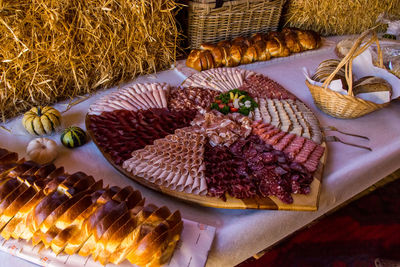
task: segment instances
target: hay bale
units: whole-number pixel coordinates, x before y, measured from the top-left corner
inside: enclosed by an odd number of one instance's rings
[[[386,12],[400,18],[400,1],[396,0],[359,0],[355,1],[341,0],[290,0],[286,3],[283,15],[283,24],[286,26],[297,27],[305,29],[311,29],[325,35],[340,35],[360,33],[376,25],[377,16],[381,13]]]
[[[97,89],[109,87],[131,79],[140,74],[146,74],[167,68],[176,59],[178,34],[174,18],[175,13],[179,7],[178,3],[169,0],[26,0],[6,0],[0,2],[0,110],[3,121],[28,109],[33,105],[43,105],[80,95],[90,93]]]

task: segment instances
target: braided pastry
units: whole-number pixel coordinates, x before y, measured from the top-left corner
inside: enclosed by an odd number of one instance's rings
[[[157,266],[168,262],[180,237],[183,225],[179,211],[171,213],[167,207],[159,208],[151,204],[146,206],[140,192],[129,186],[122,188],[117,186],[103,187],[102,180],[96,182],[93,177],[82,172],[78,172],[71,175],[64,172],[64,167],[56,168],[53,164],[41,165],[31,161],[18,160],[18,154],[0,148],[0,222],[1,236],[6,239],[10,238],[31,240],[34,245],[41,243],[47,248],[51,248],[56,254],[63,252],[70,254],[77,253],[82,256],[90,256],[104,265],[109,262],[118,264],[127,258],[133,264],[144,266]]]
[[[230,41],[226,40],[213,44],[205,43],[200,46],[200,49],[193,49],[190,53],[186,61],[187,66],[200,71],[224,66],[229,67],[234,67],[243,64],[248,64],[257,61],[264,61],[268,60],[272,57],[285,57],[291,54],[318,48],[321,46],[321,37],[315,32],[307,30],[302,30],[294,28],[285,28],[280,32],[273,31],[266,34],[257,33],[249,38],[242,37],[238,37]]]

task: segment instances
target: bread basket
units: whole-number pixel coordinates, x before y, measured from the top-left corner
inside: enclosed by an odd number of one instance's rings
[[[349,119],[357,118],[387,106],[390,103],[377,104],[373,102],[365,100],[355,97],[353,93],[352,68],[352,63],[354,59],[368,48],[372,43],[376,42],[378,50],[378,63],[380,68],[384,68],[383,64],[382,53],[376,33],[373,29],[371,29],[364,32],[359,36],[346,56],[341,61],[337,67],[324,82],[322,86],[314,85],[306,80],[306,83],[311,93],[315,103],[318,108],[327,114],[336,118]],[[348,86],[348,95],[343,95],[328,88],[328,86],[334,77],[343,66],[345,67],[345,75]],[[362,42],[366,39],[369,41]]]

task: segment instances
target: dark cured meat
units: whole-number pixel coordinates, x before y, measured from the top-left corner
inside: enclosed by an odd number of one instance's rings
[[[314,173],[318,167],[319,161],[322,156],[325,148],[311,140],[300,136],[293,137],[289,136],[292,134],[287,133],[276,128],[271,128],[269,124],[264,123],[260,122],[253,122],[253,129],[252,133],[258,135],[262,140],[271,145],[278,151],[283,151],[282,153],[292,161],[302,165],[304,167],[311,173]],[[277,138],[279,140],[284,140],[284,143],[282,144],[276,142]],[[285,135],[282,138],[282,133]]]
[[[172,88],[169,95],[168,104],[168,108],[171,110],[193,109],[202,110],[200,109],[208,110],[215,99],[220,93],[216,91],[195,87],[187,87],[183,88],[177,87],[179,88]]]
[[[246,163],[240,158],[235,157],[225,145],[212,147],[208,142],[205,147],[204,158],[206,168],[205,173],[209,195],[212,196],[221,198],[225,200],[225,192],[239,199],[250,198],[256,196],[256,188],[253,181],[251,180],[252,178],[248,173]]]
[[[313,179],[312,175],[304,168],[299,164],[290,161],[283,152],[275,150],[272,146],[264,142],[257,135],[251,135],[245,139],[240,139],[228,148],[224,146],[218,146],[214,147],[207,145],[205,149],[206,179],[209,191],[209,195],[219,197],[224,199],[226,192],[232,196],[240,199],[252,197],[258,195],[262,197],[275,196],[286,203],[293,203],[292,193],[308,194],[310,191],[310,185]]]
[[[245,79],[242,86],[237,89],[241,90],[246,91],[253,97],[260,97],[274,99],[290,99],[294,100],[298,99],[291,93],[281,86],[281,85],[265,76],[261,75],[253,75]]]
[[[167,135],[172,133],[177,129],[189,126],[197,112],[196,110],[170,111],[166,109],[150,109],[146,110],[140,110],[136,112],[125,110],[117,110],[110,112],[104,112],[99,115],[89,115],[89,128],[93,133],[96,140],[103,150],[110,155],[116,164],[121,165],[123,161],[131,157],[131,153],[135,150],[143,148],[147,145],[153,144],[154,140],[163,138]]]

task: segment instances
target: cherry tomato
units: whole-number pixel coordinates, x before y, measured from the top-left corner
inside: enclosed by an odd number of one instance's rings
[[[225,106],[225,104],[220,104],[217,106],[221,109],[223,109]]]
[[[232,107],[231,107],[230,110],[232,112],[236,112],[240,109]]]
[[[218,99],[215,101],[217,104],[221,104],[222,102],[222,101]]]

